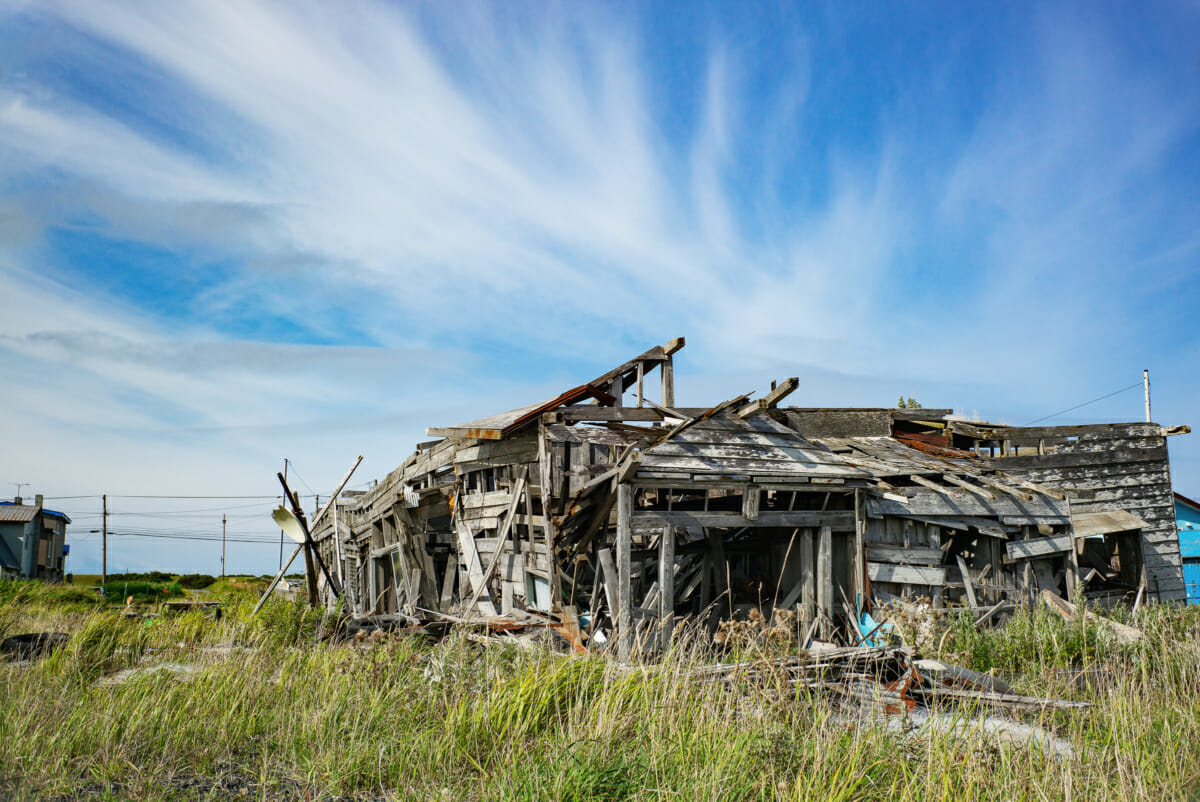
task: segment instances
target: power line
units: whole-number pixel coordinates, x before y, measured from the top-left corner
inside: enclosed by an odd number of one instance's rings
[[[1144,386],[1142,382],[1138,382],[1128,386],[1091,400],[1049,415],[1044,416],[1025,424],[1027,426],[1058,416],[1111,397],[1132,389]]]

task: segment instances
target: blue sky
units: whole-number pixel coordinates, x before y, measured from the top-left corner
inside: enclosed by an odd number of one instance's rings
[[[1200,359],[1200,7],[1195,4],[648,4],[192,2],[0,2],[0,435],[0,478],[55,498],[79,520],[74,570],[95,566],[97,495],[270,495],[285,456],[314,494],[327,492],[358,453],[366,457],[356,483],[383,475],[406,456],[425,429],[547,398],[652,345],[683,334],[690,344],[678,357],[679,402],[702,405],[799,375],[798,405],[891,405],[900,393],[987,419],[1022,424],[1135,383],[1151,369],[1157,421],[1194,424]],[[121,500],[114,528],[212,536],[227,505],[243,538],[271,537],[267,500]],[[114,537],[110,565],[217,570],[210,542]],[[1050,421],[1137,420],[1143,408],[1136,388]],[[1189,435],[1170,441],[1177,489],[1200,495],[1200,449]],[[277,559],[274,547],[237,543],[229,568],[267,572]]]

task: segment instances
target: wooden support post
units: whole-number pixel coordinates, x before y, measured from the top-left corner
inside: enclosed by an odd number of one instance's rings
[[[661,592],[660,622],[661,632],[661,645],[664,652],[670,647],[674,625],[675,536],[674,525],[664,526],[660,542],[659,569],[659,585]]]
[[[866,525],[865,496],[862,490],[855,488],[855,552],[852,560],[854,573],[851,589],[860,597],[854,601],[856,615],[860,612],[860,608],[864,607],[868,602],[865,545],[865,529]]]
[[[1031,560],[1025,560],[1022,572],[1022,576],[1023,590],[1026,596],[1026,605],[1031,612],[1036,606],[1036,592],[1033,583],[1033,569]],[[1031,527],[1027,525],[1022,526],[1023,538],[1026,541],[1030,540],[1030,533]]]
[[[1067,597],[1070,602],[1080,604],[1083,600],[1080,596],[1078,588],[1079,567],[1078,562],[1078,555],[1072,526],[1068,525],[1068,531],[1070,543],[1070,548],[1067,554],[1066,571]],[[1068,518],[1071,512],[1071,503],[1068,498]]]
[[[814,536],[812,528],[805,528],[802,533],[800,543],[801,564],[800,562],[801,581],[802,621],[806,629],[816,618],[816,576],[814,558]]]
[[[941,527],[931,524],[927,526],[928,546],[941,550]],[[932,604],[933,608],[939,610],[944,608],[943,587],[939,585],[931,587],[932,597]]]
[[[629,484],[623,483],[618,485],[617,520],[617,563],[618,589],[617,634],[619,659],[626,660],[630,658],[633,644],[631,555],[632,535],[633,489]]]
[[[832,636],[832,629],[834,605],[834,593],[832,571],[832,532],[830,526],[821,526],[819,532],[819,544],[817,558],[817,604],[821,618],[820,632],[822,640],[829,640]]]
[[[742,514],[748,520],[753,521],[758,519],[760,507],[761,491],[757,486],[748,486],[743,493],[743,509]]]
[[[706,535],[709,545],[710,565],[714,579],[714,588],[719,589],[718,597],[721,601],[717,606],[718,618],[728,617],[732,610],[732,601],[729,595],[730,591],[728,583],[729,577],[721,535],[712,529],[706,529]]]
[[[963,557],[960,553],[956,559],[963,581],[965,591],[971,610],[975,611],[979,609],[975,595],[970,573]]]
[[[605,548],[599,550],[598,557],[603,578],[604,592],[608,610],[609,618],[615,626],[620,606],[619,602],[618,581],[617,572],[611,549]]]
[[[439,602],[439,609],[444,612],[448,612],[451,606],[458,573],[458,559],[456,554],[452,553],[448,555]]]
[[[660,369],[661,373],[662,387],[662,406],[669,408],[674,408],[675,400],[673,377],[673,360],[669,356],[661,365]]]

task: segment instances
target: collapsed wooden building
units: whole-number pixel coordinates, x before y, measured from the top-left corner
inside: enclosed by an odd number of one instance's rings
[[[1175,602],[1184,596],[1174,519],[1165,436],[1187,430],[1148,423],[1022,428],[957,421],[947,409],[817,409],[780,406],[798,382],[791,378],[757,400],[743,395],[709,409],[675,405],[672,357],[685,343],[678,337],[548,401],[467,423],[428,430],[431,439],[368,492],[343,494],[312,532],[322,564],[330,566],[325,588],[358,615],[392,612],[466,619],[537,616],[567,627],[590,643],[614,645],[621,654],[667,642],[680,621],[713,627],[728,618],[786,610],[797,631],[852,644],[864,639],[863,612],[882,597],[927,597],[935,607],[959,602],[981,611],[1031,601],[1039,590],[1111,604],[1137,596]],[[658,403],[649,398],[651,378],[658,378]]]

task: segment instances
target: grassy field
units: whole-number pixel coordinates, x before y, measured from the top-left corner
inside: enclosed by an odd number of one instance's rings
[[[1001,632],[977,634],[964,619],[950,619],[947,632],[936,633],[945,659],[1002,673],[1021,692],[1094,702],[1087,713],[1054,713],[1036,721],[1073,745],[1075,756],[1061,759],[1027,747],[998,744],[980,732],[896,731],[848,716],[829,700],[762,684],[696,685],[682,671],[695,656],[676,655],[644,670],[619,671],[599,657],[564,657],[547,650],[481,647],[458,634],[436,645],[405,636],[341,645],[315,642],[319,617],[296,605],[273,600],[255,620],[248,617],[254,598],[249,581],[217,582],[204,597],[222,599],[227,614],[218,622],[200,612],[149,618],[126,618],[79,586],[51,588],[32,583],[0,583],[0,636],[33,631],[70,632],[68,646],[32,664],[0,664],[0,798],[120,799],[743,800],[780,799],[1184,799],[1200,794],[1200,619],[1193,610],[1147,609],[1143,622],[1149,637],[1137,647],[1116,647],[1101,631],[1044,614],[1023,615]],[[1079,668],[1086,668],[1090,683],[1078,684]]]

